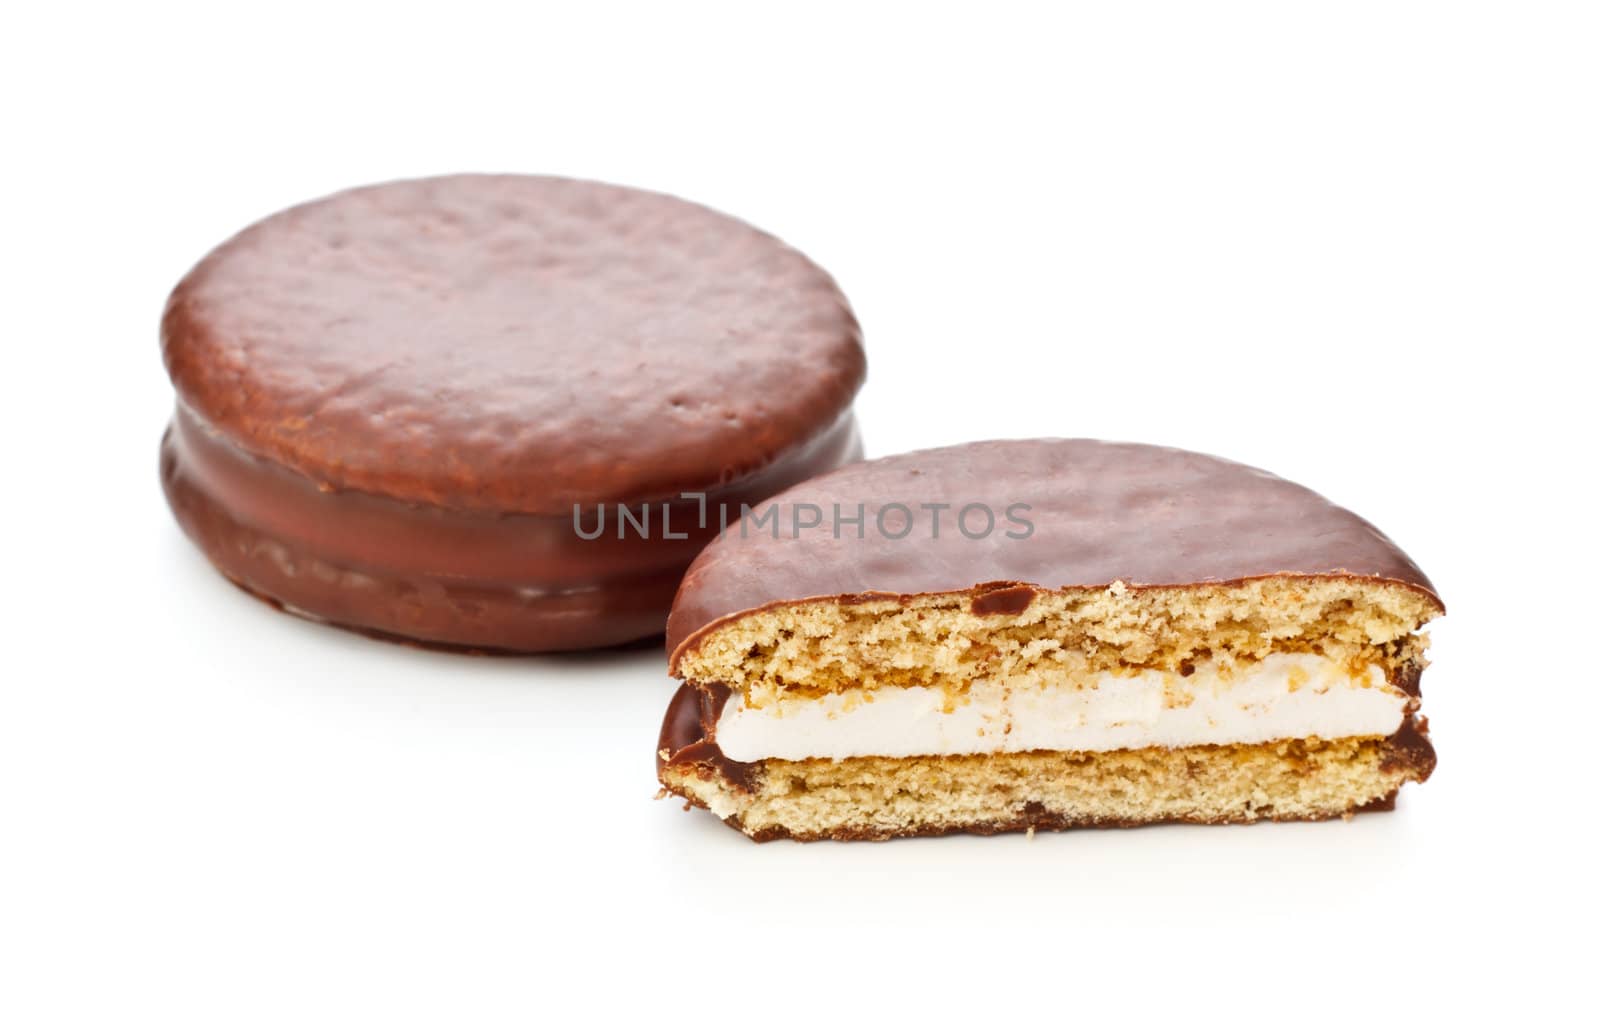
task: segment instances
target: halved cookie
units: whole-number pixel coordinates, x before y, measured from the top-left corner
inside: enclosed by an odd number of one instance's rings
[[[657,753],[662,785],[757,838],[862,838],[1176,821],[1208,823],[1327,818],[1391,806],[1402,783],[1426,780],[1434,765],[1418,688],[1426,639],[1419,629],[1444,610],[1430,582],[1405,554],[1372,525],[1307,489],[1234,462],[1168,448],[1078,439],[975,443],[857,464],[799,485],[747,514],[701,554],[687,573],[669,620],[670,671],[685,682],[669,708]]]

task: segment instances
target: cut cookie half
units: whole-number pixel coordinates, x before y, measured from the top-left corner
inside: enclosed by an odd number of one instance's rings
[[[1328,818],[1392,807],[1401,784],[1426,780],[1435,762],[1419,707],[1427,622],[1444,611],[1432,584],[1398,547],[1366,521],[1302,487],[1227,460],[1165,448],[1079,439],[978,443],[858,464],[799,485],[735,522],[697,558],[680,588],[668,626],[671,672],[684,682],[667,711],[657,752],[661,784],[756,839],[852,839],[1178,821],[1212,823]]]

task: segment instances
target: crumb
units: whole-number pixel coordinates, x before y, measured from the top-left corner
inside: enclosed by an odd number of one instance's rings
[[[664,786],[659,788],[652,798],[658,801],[667,797],[670,795],[668,789]]]
[[[1034,826],[1028,826],[1026,830],[1026,839],[1030,841],[1034,839],[1036,830]]]
[[[1126,583],[1040,591],[1023,615],[973,615],[968,592],[909,598],[870,598],[855,602],[802,600],[738,618],[708,634],[680,660],[688,680],[721,682],[756,705],[780,709],[791,700],[830,700],[838,711],[901,687],[928,692],[929,712],[954,714],[976,705],[975,743],[1000,750],[956,755],[764,761],[754,786],[713,776],[695,790],[751,837],[872,839],[966,829],[1014,828],[1031,836],[1057,826],[1130,825],[1160,821],[1231,822],[1333,819],[1428,776],[1433,763],[1370,736],[1094,751],[1006,751],[995,735],[1015,734],[1008,713],[990,706],[990,699],[1012,705],[1043,688],[1061,686],[1087,700],[1105,678],[1155,675],[1163,714],[1180,714],[1196,705],[1198,667],[1226,682],[1275,654],[1316,656],[1382,686],[1385,676],[1419,667],[1425,642],[1416,630],[1437,608],[1422,594],[1400,585],[1333,578],[1302,581],[1274,575],[1237,584],[1143,587]],[[1307,696],[1319,688],[1318,670],[1302,659],[1284,686]],[[1221,726],[1194,713],[1196,726]],[[1018,811],[1024,798],[1040,809]],[[675,786],[677,769],[662,768]]]
[[[665,748],[661,748],[658,752],[658,757],[664,761],[670,761],[671,757],[671,754],[669,750]]]

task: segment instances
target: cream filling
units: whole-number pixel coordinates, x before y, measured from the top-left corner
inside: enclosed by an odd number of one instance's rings
[[[817,698],[787,698],[760,708],[747,707],[741,697],[730,697],[717,723],[716,742],[722,753],[734,761],[827,759],[978,754],[1037,750],[1086,751],[1261,742],[1312,737],[1387,736],[1398,730],[1410,699],[1375,665],[1355,676],[1345,667],[1312,654],[1272,654],[1261,661],[1230,669],[1203,662],[1189,675],[1152,671],[1104,672],[1093,684],[1011,692],[987,682],[974,682],[966,696],[948,701],[941,690],[917,687],[836,693]]]

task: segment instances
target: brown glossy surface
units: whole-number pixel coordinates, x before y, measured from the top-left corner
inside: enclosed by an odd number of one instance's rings
[[[164,356],[181,401],[235,444],[326,485],[448,507],[496,512],[567,513],[572,505],[647,499],[725,483],[757,471],[832,422],[848,407],[865,374],[855,318],[830,277],[796,251],[742,222],[672,197],[588,182],[525,176],[452,176],[360,188],[283,212],[250,227],[206,257],[173,291],[163,321]]]
[[[725,756],[716,742],[716,729],[722,711],[732,692],[725,686],[718,684],[702,687],[685,682],[670,701],[658,740],[656,767],[658,779],[668,766],[703,765],[713,768],[729,783],[752,790],[762,762],[738,762]]]
[[[459,176],[362,188],[293,209],[252,226],[205,258],[172,293],[163,324],[164,353],[180,400],[162,450],[162,482],[181,525],[225,575],[250,591],[300,613],[367,630],[462,647],[538,651],[607,645],[659,634],[680,573],[714,529],[698,527],[699,504],[676,496],[696,491],[736,509],[861,455],[850,404],[865,374],[856,322],[829,277],[795,251],[743,223],[677,199],[598,184],[536,177]],[[615,535],[617,503],[655,511],[650,537]],[[586,542],[572,530],[575,504],[591,529],[598,505],[612,510],[606,536]],[[670,504],[674,536],[661,534],[661,505]]]
[[[660,634],[682,571],[717,528],[699,526],[699,502],[679,499],[667,504],[672,539],[664,537],[660,504],[652,508],[656,537],[618,536],[614,510],[603,534],[589,541],[576,536],[570,516],[472,513],[411,504],[358,492],[323,492],[304,477],[236,449],[181,407],[161,444],[161,474],[164,490],[180,525],[224,575],[252,593],[292,611],[348,627],[449,646],[521,652],[572,650],[619,644]],[[848,414],[826,431],[758,473],[706,493],[710,510],[756,502],[792,483],[859,457],[861,448],[853,419]],[[586,515],[583,526],[592,532],[595,518]]]
[[[738,614],[793,600],[874,595],[908,596],[972,590],[1002,611],[1022,601],[1022,594],[997,594],[1011,584],[1055,588],[1107,586],[1119,580],[1130,587],[1227,583],[1272,575],[1345,576],[1406,584],[1437,599],[1431,583],[1402,550],[1366,521],[1298,484],[1217,457],[1147,445],[1058,439],[986,442],[918,452],[850,466],[799,485],[777,497],[779,536],[735,527],[701,553],[683,579],[669,620],[667,645],[674,662],[699,634]],[[862,538],[852,525],[835,539],[829,517],[818,527],[793,534],[794,516],[807,523],[806,504],[852,516],[864,506]],[[993,533],[970,539],[954,523],[961,507],[976,503],[988,505],[997,517]],[[1022,539],[1023,526],[1005,519],[1006,508],[1020,502],[1034,531]],[[925,505],[948,504],[936,538]],[[906,524],[896,502],[912,511],[911,532],[897,539]],[[984,524],[976,510],[968,528],[976,533]],[[876,524],[882,510],[887,536]]]

